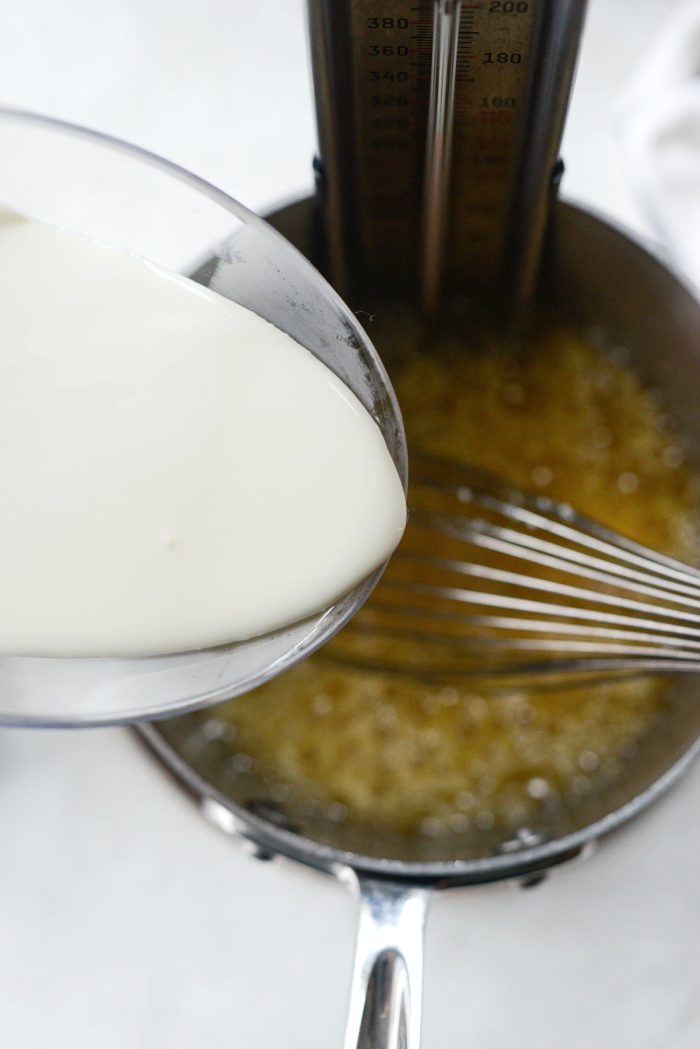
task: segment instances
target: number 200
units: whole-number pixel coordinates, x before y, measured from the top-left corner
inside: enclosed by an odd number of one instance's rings
[[[522,14],[528,12],[528,3],[524,0],[492,0],[489,4],[489,13],[516,14]]]

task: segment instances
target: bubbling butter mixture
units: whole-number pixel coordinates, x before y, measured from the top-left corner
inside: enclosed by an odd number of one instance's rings
[[[370,831],[428,835],[468,833],[474,850],[474,835],[501,839],[522,826],[550,825],[563,810],[571,812],[619,780],[638,748],[663,720],[667,682],[648,678],[565,690],[492,693],[458,680],[434,685],[411,677],[364,672],[332,664],[333,641],[320,653],[271,683],[217,710],[231,728],[223,737],[236,768],[256,776],[258,796],[282,799],[289,813],[313,805],[330,820],[347,820]],[[529,345],[514,349],[489,337],[475,347],[456,335],[423,342],[406,316],[372,332],[395,385],[407,427],[409,450],[447,456],[493,470],[519,485],[566,500],[613,529],[680,558],[695,562],[700,549],[698,477],[686,462],[687,449],[653,391],[646,389],[618,351],[600,349],[595,343],[559,327],[543,328]]]
[[[45,224],[0,213],[0,494],[0,654],[78,656],[160,654],[208,647],[261,634],[325,609],[383,562],[399,541],[407,516],[402,486],[378,427],[351,391],[308,351],[256,314],[196,284],[127,253]]]

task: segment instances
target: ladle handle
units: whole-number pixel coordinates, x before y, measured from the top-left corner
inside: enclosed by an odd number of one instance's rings
[[[361,904],[345,1049],[418,1049],[420,1039],[423,957],[423,932],[431,891],[427,889],[378,880],[360,878],[358,882]]]

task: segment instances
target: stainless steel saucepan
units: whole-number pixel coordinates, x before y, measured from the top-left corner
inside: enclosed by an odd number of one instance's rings
[[[279,854],[328,873],[357,888],[360,896],[360,921],[346,1047],[416,1049],[419,1040],[423,927],[432,893],[451,886],[477,885],[504,879],[539,880],[550,870],[591,850],[596,842],[645,809],[681,776],[698,749],[700,729],[700,684],[691,676],[672,681],[663,722],[640,748],[618,781],[546,827],[546,834],[523,833],[509,841],[496,842],[486,855],[482,841],[465,833],[433,839],[422,835],[397,840],[316,815],[291,814],[256,790],[254,775],[231,772],[230,753],[218,737],[216,710],[159,723],[139,730],[154,753],[192,795],[204,816],[224,831],[250,840],[265,854]],[[577,323],[600,326],[611,340],[632,350],[637,370],[663,391],[667,403],[688,435],[700,444],[700,414],[697,409],[697,391],[700,387],[700,305],[689,289],[650,252],[594,215],[561,202],[556,208],[544,273],[544,298]],[[304,201],[272,216],[276,227],[313,259],[316,253],[313,202]]]

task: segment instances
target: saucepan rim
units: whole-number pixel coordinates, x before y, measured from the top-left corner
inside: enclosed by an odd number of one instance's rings
[[[679,758],[651,784],[622,805],[586,826],[563,836],[487,857],[421,862],[374,857],[324,844],[310,837],[281,827],[241,806],[213,786],[186,761],[155,724],[136,728],[151,753],[165,765],[188,794],[199,803],[204,814],[221,829],[249,840],[265,852],[282,855],[311,867],[338,875],[349,870],[360,876],[438,887],[479,884],[512,878],[520,878],[558,865],[578,856],[594,843],[609,835],[650,806],[677,782],[700,752],[700,736],[694,737]],[[696,302],[700,302],[699,290],[665,258],[659,247],[592,209],[569,200],[561,200],[556,207],[576,212],[605,226],[650,258]],[[311,198],[301,201],[285,202],[285,209],[311,205]],[[271,210],[273,222],[277,213]]]

